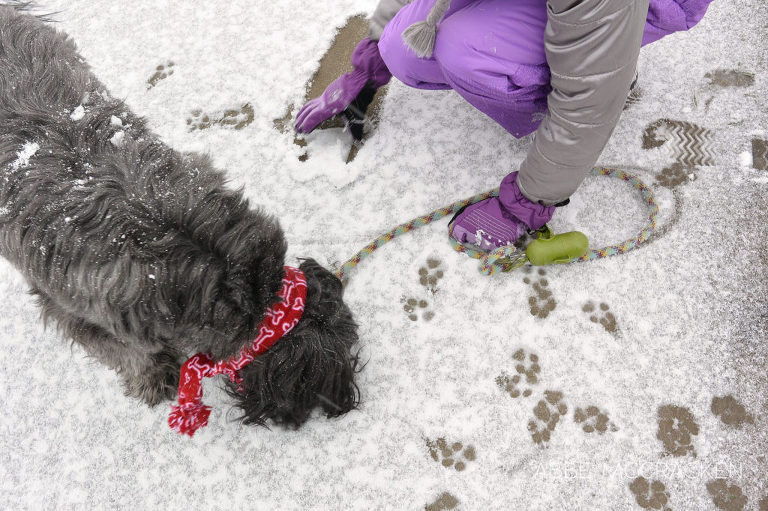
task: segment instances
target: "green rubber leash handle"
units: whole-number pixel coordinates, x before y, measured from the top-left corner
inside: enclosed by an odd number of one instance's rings
[[[580,258],[588,252],[589,248],[589,242],[586,236],[582,233],[578,231],[569,232],[558,234],[548,238],[541,237],[533,240],[528,245],[525,252],[528,260],[533,266],[544,266],[552,264],[562,264],[569,263],[574,259]]]

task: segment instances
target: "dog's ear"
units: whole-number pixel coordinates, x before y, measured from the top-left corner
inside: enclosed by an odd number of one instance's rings
[[[201,327],[192,350],[210,352],[217,360],[226,359],[235,354],[253,339],[259,324],[263,320],[267,308],[276,302],[284,273],[285,240],[277,223],[262,215],[247,211],[241,222],[221,231],[214,242],[218,250],[201,257],[189,267],[178,274],[184,297],[184,325]]]

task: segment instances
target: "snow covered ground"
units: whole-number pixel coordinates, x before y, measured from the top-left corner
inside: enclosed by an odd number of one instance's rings
[[[763,0],[715,0],[703,21],[690,32],[673,35],[644,49],[639,63],[640,95],[627,109],[599,164],[631,169],[653,186],[663,210],[659,233],[646,247],[612,259],[483,277],[475,261],[453,251],[447,242],[445,220],[388,244],[352,271],[345,296],[360,325],[362,355],[368,362],[360,377],[362,408],[334,421],[319,417],[298,431],[245,427],[233,422],[226,395],[209,381],[205,400],[214,406],[210,425],[190,440],[167,429],[167,406],[150,409],[124,396],[116,376],[44,327],[19,273],[0,261],[0,329],[4,348],[0,357],[0,507],[8,509],[384,509],[767,510],[768,506],[768,291],[766,284],[768,224],[768,4]],[[380,126],[350,165],[342,163],[347,147],[327,132],[313,136],[307,161],[298,161],[304,150],[272,125],[290,104],[301,104],[306,84],[339,28],[351,14],[371,14],[377,0],[262,1],[50,0],[59,28],[71,34],[98,77],[177,150],[208,152],[252,201],[278,216],[288,235],[290,262],[307,255],[336,266],[379,234],[418,215],[494,186],[524,158],[529,139],[515,140],[452,92],[422,92],[392,82],[382,105]],[[598,247],[634,236],[643,225],[645,210],[638,194],[623,182],[590,177],[551,224],[558,232],[578,228]]]

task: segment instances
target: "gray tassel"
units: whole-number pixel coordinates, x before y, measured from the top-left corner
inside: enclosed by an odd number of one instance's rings
[[[403,40],[420,58],[431,57],[434,49],[436,34],[436,25],[442,19],[450,4],[450,0],[437,0],[425,21],[415,23],[406,29],[403,33]]]

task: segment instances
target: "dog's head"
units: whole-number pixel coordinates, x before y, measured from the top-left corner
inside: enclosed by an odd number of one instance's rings
[[[291,331],[241,371],[243,380],[241,393],[231,385],[230,394],[237,399],[237,406],[243,411],[243,423],[265,425],[267,421],[293,428],[300,427],[317,407],[328,417],[339,416],[355,408],[359,402],[359,391],[353,379],[360,368],[357,355],[351,352],[357,340],[357,328],[350,311],[342,299],[342,284],[336,277],[313,260],[307,259],[300,265],[308,284],[306,306],[300,321]]]

